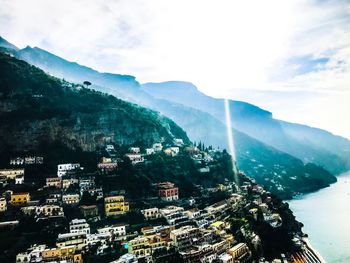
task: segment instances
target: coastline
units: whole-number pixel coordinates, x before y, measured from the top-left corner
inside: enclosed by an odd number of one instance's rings
[[[308,238],[305,237],[301,239],[305,242],[305,244],[308,250],[316,256],[321,263],[326,263],[325,259],[322,256],[311,244]]]

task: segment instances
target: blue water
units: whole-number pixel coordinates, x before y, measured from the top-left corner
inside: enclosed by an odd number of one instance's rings
[[[329,187],[310,194],[304,195],[288,202],[292,211],[299,222],[300,220],[304,225],[303,231],[309,235],[309,239],[312,245],[325,259],[328,263],[350,263],[350,171],[338,177],[338,181]]]

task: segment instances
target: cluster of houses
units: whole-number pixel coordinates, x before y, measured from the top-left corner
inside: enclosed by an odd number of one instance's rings
[[[242,229],[245,240],[237,239],[231,229],[231,218],[239,211],[245,211],[257,221],[259,213],[263,215],[263,219],[275,229],[283,224],[281,217],[275,210],[270,198],[262,198],[267,192],[252,181],[245,181],[239,188],[235,183],[227,181],[212,188],[199,187],[203,199],[217,191],[226,193],[228,197],[223,200],[204,206],[200,206],[198,199],[180,200],[180,188],[172,182],[160,182],[155,184],[158,201],[141,209],[133,207],[133,200],[128,199],[125,191],[105,193],[102,187],[96,183],[95,174],[87,174],[79,163],[57,164],[57,175],[45,178],[45,184],[39,190],[45,190],[46,196],[38,200],[33,192],[4,191],[0,199],[0,214],[13,207],[19,208],[23,215],[34,218],[37,223],[43,220],[61,220],[67,223],[66,231],[55,236],[55,246],[43,244],[34,245],[17,255],[16,263],[33,262],[58,262],[83,263],[85,253],[90,253],[93,246],[95,255],[103,255],[118,243],[122,247],[122,255],[115,262],[217,262],[232,263],[251,262],[253,251],[260,246],[260,238],[255,232]],[[205,173],[211,169],[211,162],[216,158],[217,150],[203,152],[192,146],[184,147],[182,139],[175,139],[173,146],[163,147],[162,143],[156,143],[142,152],[140,147],[130,147],[125,155],[135,165],[146,160],[148,156],[161,152],[174,157],[183,151],[190,155],[194,162],[201,165],[200,172]],[[18,184],[23,184],[26,161],[15,158],[10,163],[19,167],[0,170],[0,181]],[[115,155],[114,145],[106,145],[105,150],[107,154],[97,164],[97,170],[99,175],[117,170],[119,165],[123,160]],[[143,216],[144,227],[135,232],[125,223],[112,224],[107,219],[118,219],[134,210]],[[80,217],[67,221],[67,208],[73,208],[80,211]],[[95,198],[97,204],[87,205],[80,202],[85,194]],[[18,226],[19,221],[0,222],[0,226]],[[33,156],[37,165],[43,160]],[[99,223],[97,228],[95,222]]]

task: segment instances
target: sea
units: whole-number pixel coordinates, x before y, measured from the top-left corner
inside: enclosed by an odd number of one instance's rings
[[[296,217],[296,219],[304,224],[303,230],[309,237],[311,244],[323,257],[329,263],[350,263],[350,170],[348,172],[338,176],[338,181],[331,186],[312,193],[299,196],[288,202],[291,209]]]

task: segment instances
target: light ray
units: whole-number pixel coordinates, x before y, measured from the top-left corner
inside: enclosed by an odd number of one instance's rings
[[[233,171],[234,181],[238,186],[239,184],[238,171],[237,166],[235,150],[234,143],[234,137],[232,131],[231,118],[229,100],[227,99],[224,100],[225,110],[225,118],[227,131],[227,135],[229,150],[229,154],[231,155],[232,167]]]

